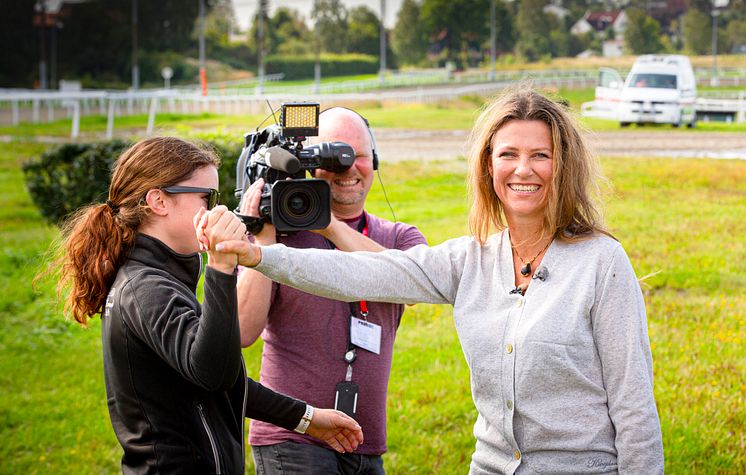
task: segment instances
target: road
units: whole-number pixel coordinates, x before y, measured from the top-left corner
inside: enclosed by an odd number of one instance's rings
[[[651,131],[629,130],[612,132],[589,132],[587,138],[590,145],[599,156],[660,156],[683,157],[725,158],[746,159],[746,133],[718,133],[675,131]],[[465,149],[468,134],[467,130],[426,130],[376,129],[376,138],[378,151],[383,160],[399,161],[404,160],[447,160],[467,153]]]

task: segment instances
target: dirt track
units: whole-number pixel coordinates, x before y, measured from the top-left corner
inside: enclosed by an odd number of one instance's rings
[[[667,132],[663,130],[649,131],[632,130],[608,132],[589,132],[589,142],[598,156],[658,156],[720,158],[735,158],[746,160],[746,133],[719,133],[676,131]],[[466,156],[467,130],[423,130],[378,128],[375,132],[379,155],[385,161],[420,160],[449,160],[460,155]],[[73,141],[66,137],[51,137],[37,136],[34,140],[45,143],[65,143]],[[101,133],[80,136],[82,141],[89,141],[101,140]],[[0,143],[14,141],[13,136],[0,136]]]
[[[620,132],[593,132],[589,134],[589,142],[599,156],[647,156],[651,155],[689,157],[735,158],[746,159],[746,133],[712,133],[677,131],[668,133],[664,131],[646,131],[631,130]],[[466,155],[465,147],[468,131],[462,130],[439,131],[429,130],[376,129],[376,137],[379,154],[383,160],[399,161],[404,160],[451,159],[459,155]]]

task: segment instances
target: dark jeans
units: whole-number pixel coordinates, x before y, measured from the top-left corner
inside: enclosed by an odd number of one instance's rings
[[[378,455],[341,454],[329,449],[312,445],[292,442],[284,442],[279,444],[264,446],[253,446],[252,449],[257,475],[284,475],[288,474],[307,475],[328,475],[332,474],[345,475],[385,475],[382,457]]]

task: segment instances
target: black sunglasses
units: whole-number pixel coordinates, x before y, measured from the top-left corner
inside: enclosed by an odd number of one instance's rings
[[[207,209],[210,210],[220,203],[220,193],[217,189],[186,186],[171,186],[160,189],[170,194],[187,193],[204,193],[208,194],[208,202]]]

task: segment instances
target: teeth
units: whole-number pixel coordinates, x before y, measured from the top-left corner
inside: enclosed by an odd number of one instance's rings
[[[536,185],[528,185],[516,184],[512,184],[508,186],[515,191],[524,192],[534,192],[538,190],[540,186]]]
[[[356,179],[354,180],[337,180],[336,183],[337,184],[341,186],[349,186],[354,185],[358,183],[358,180]]]

